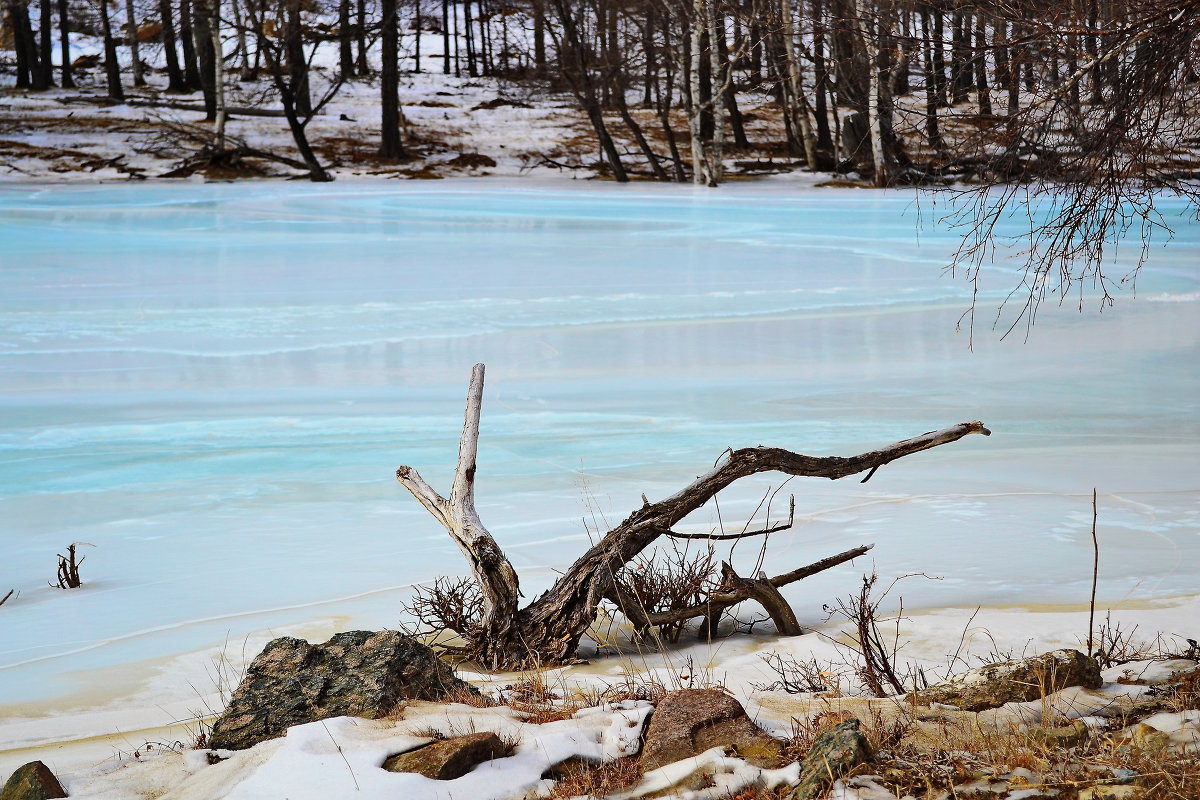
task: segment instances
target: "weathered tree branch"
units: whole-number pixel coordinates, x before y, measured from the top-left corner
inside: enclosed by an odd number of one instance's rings
[[[473,656],[489,668],[524,668],[570,661],[584,632],[594,620],[598,605],[606,597],[617,598],[636,626],[696,617],[723,603],[729,605],[754,596],[765,604],[783,628],[799,627],[778,608],[777,588],[865,553],[871,546],[860,547],[775,578],[739,579],[731,590],[714,594],[698,615],[695,608],[669,612],[665,615],[639,613],[617,591],[616,576],[623,567],[659,537],[734,481],[760,472],[777,471],[792,475],[836,479],[878,468],[897,459],[974,434],[991,434],[980,421],[966,422],[851,457],[812,457],[777,448],[757,447],[728,451],[713,468],[665,500],[644,504],[572,564],[550,589],[523,609],[518,609],[519,587],[515,571],[477,515],[473,497],[484,367],[481,363],[473,368],[453,487],[448,501],[437,493],[410,466],[397,469],[397,479],[443,524],[467,559],[485,597],[480,629],[467,639]]]
[[[473,574],[484,594],[484,607],[481,626],[492,632],[507,630],[516,612],[520,591],[516,572],[478,516],[474,502],[474,485],[485,367],[477,363],[472,370],[455,475],[449,499],[443,498],[411,467],[403,466],[397,469],[396,477],[447,530],[471,566]]]

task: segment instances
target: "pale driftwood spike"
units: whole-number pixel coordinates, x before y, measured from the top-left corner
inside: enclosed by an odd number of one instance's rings
[[[397,478],[448,532],[467,560],[484,596],[483,625],[503,631],[512,625],[520,594],[517,574],[479,517],[474,505],[474,485],[484,378],[484,364],[476,364],[473,368],[468,392],[454,480],[449,499],[442,497],[411,467],[403,466],[396,470]]]
[[[419,502],[444,526],[449,527],[449,502],[435,491],[417,472],[413,467],[401,466],[396,471],[397,480],[410,491]]]
[[[460,438],[458,460],[451,495],[451,505],[469,506],[473,513],[474,505],[473,493],[478,445],[485,367],[481,362],[473,366],[467,395],[462,434]]]

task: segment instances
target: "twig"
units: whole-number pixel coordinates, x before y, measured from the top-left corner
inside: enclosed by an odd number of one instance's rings
[[[1089,656],[1093,654],[1093,631],[1096,593],[1097,589],[1099,551],[1097,533],[1097,522],[1098,514],[1096,489],[1093,488],[1093,516],[1091,530],[1094,551],[1093,572],[1091,588],[1091,596],[1089,606],[1089,619],[1087,652]]]
[[[793,495],[790,501],[789,517],[787,522],[759,529],[730,534],[716,534],[710,533],[690,534],[680,533],[670,530],[665,531],[666,536],[677,539],[703,539],[713,541],[732,540],[773,533],[789,529],[794,525],[795,500]]]
[[[354,783],[356,790],[362,791],[353,769],[345,755],[342,747],[338,744],[324,721],[322,719],[322,726],[331,740],[334,744],[339,754],[345,763]]]
[[[661,625],[681,621],[708,614],[712,608],[719,606],[726,607],[753,597],[753,593],[747,589],[740,589],[715,593],[701,604],[657,614],[646,614],[646,621],[652,625]],[[776,589],[801,579],[831,568],[866,553],[875,545],[871,544],[858,547],[840,554],[826,558],[805,567],[767,579],[766,582]]]

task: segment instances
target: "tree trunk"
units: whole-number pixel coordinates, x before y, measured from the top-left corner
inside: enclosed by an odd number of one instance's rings
[[[463,23],[464,45],[466,50],[467,66],[467,72],[470,77],[478,77],[478,70],[476,64],[476,49],[472,25],[471,0],[463,0],[462,5]]]
[[[138,35],[138,25],[133,0],[125,0],[128,35],[131,57],[133,84],[134,88],[145,86],[146,83],[140,58]]]
[[[28,0],[11,0],[7,5],[8,13],[13,29],[13,45],[16,57],[16,80],[15,84],[17,88],[32,88],[38,69],[37,63],[38,51],[34,37],[28,11]]]
[[[296,111],[299,116],[307,118],[312,115],[312,103],[308,77],[309,65],[305,56],[303,41],[303,32],[301,12],[301,0],[286,0],[286,18],[282,36],[288,74]]]
[[[442,0],[442,11],[443,67],[443,74],[449,75],[451,71],[450,66],[450,48],[451,50],[450,37],[449,0]]]
[[[57,8],[59,21],[61,70],[61,84],[63,88],[74,88],[75,85],[72,74],[69,35],[70,30],[68,0],[58,0]]]
[[[719,22],[723,27],[723,18],[716,13],[715,0],[709,0],[705,4],[706,11],[705,24],[708,36],[709,69],[711,77],[711,97],[710,101],[713,128],[711,149],[709,159],[709,187],[716,187],[723,179],[723,166],[725,126],[725,103],[723,98],[730,90],[732,76],[724,65],[716,42],[724,37],[724,30],[718,30]]]
[[[236,59],[240,63],[239,70],[241,80],[248,80],[253,73],[250,66],[249,51],[245,27],[241,10],[241,0],[230,0],[230,4],[236,36]]]
[[[971,49],[971,13],[966,11],[954,12],[953,18],[951,78],[951,104],[957,104],[968,99],[969,89],[973,81]]]
[[[673,54],[671,31],[671,20],[667,14],[660,17],[664,44],[663,53],[664,76],[660,95],[655,99],[661,126],[668,146],[672,161],[674,180],[680,183],[687,183],[687,175],[678,145],[677,138],[670,120],[670,112],[673,105],[673,91],[676,59]]]
[[[210,4],[209,28],[214,56],[213,63],[213,90],[215,117],[214,124],[214,147],[217,153],[225,151],[225,133],[227,117],[225,86],[224,51],[220,29],[220,0],[209,0]]]
[[[370,66],[368,58],[367,33],[367,15],[366,0],[357,0],[356,7],[356,24],[354,32],[356,39],[356,74],[363,77],[370,75]]]
[[[167,91],[182,93],[188,91],[186,79],[181,67],[177,50],[177,40],[175,27],[173,19],[173,5],[172,0],[159,0],[159,10],[161,19],[163,47],[168,75],[168,84]]]
[[[339,0],[338,11],[339,69],[344,76],[354,75],[355,69],[353,48],[354,38],[354,33],[351,22],[351,0]]]
[[[991,116],[993,112],[990,94],[990,87],[988,79],[987,56],[988,52],[986,30],[986,24],[983,14],[980,12],[975,15],[975,80],[979,110],[980,114]]]
[[[108,97],[117,100],[124,100],[124,94],[120,79],[120,69],[115,42],[112,35],[111,24],[106,0],[102,0],[99,4],[104,44],[106,73]]]
[[[947,81],[946,76],[944,15],[940,9],[934,9],[932,13],[933,21],[933,79],[940,105],[948,105]]]
[[[197,60],[193,28],[193,17],[192,0],[180,0],[180,12],[179,19],[180,23],[179,36],[181,42],[183,55],[183,68],[188,91],[194,91],[202,86]]]
[[[815,94],[814,111],[818,147],[824,154],[824,158],[831,158],[835,149],[829,123],[826,95],[829,87],[827,62],[825,56],[825,24],[822,0],[812,0],[813,35],[814,79]]]
[[[214,48],[214,40],[211,24],[214,14],[213,6],[220,0],[194,0],[193,5],[194,20],[193,31],[196,38],[195,44],[205,110],[205,120],[215,121],[217,115],[215,85],[215,66],[216,54]]]
[[[39,70],[34,82],[34,87],[40,89],[47,89],[53,87],[54,83],[53,78],[52,45],[53,11],[50,0],[40,0],[39,37]]]
[[[400,113],[398,93],[399,82],[398,67],[398,0],[382,0],[381,7],[382,22],[381,41],[381,137],[380,156],[389,159],[402,159],[407,155],[402,141],[400,127]]]
[[[862,35],[869,71],[868,76],[867,117],[872,154],[873,174],[873,182],[876,187],[886,187],[889,180],[886,154],[883,141],[883,130],[880,106],[881,81],[880,76],[880,56],[879,39],[882,26],[882,7],[878,15],[871,15],[866,8],[864,0],[858,0]]]
[[[533,6],[534,38],[534,72],[537,77],[544,77],[546,70],[546,47],[545,12],[543,0],[534,0]]]
[[[923,34],[923,46],[926,134],[929,147],[940,157],[943,149],[937,110],[939,105],[936,73],[933,56],[934,48],[932,40],[933,34],[929,11],[922,7],[920,11]]]
[[[414,72],[421,73],[421,45],[422,31],[421,0],[414,0]]]
[[[972,433],[991,434],[980,422],[963,423],[852,457],[815,457],[763,446],[727,451],[716,466],[673,495],[657,503],[648,502],[613,529],[568,568],[549,590],[524,608],[518,609],[519,585],[515,570],[478,516],[474,506],[474,486],[484,372],[482,363],[472,369],[458,459],[449,499],[441,496],[409,465],[396,469],[397,480],[443,525],[462,552],[483,595],[483,611],[477,630],[468,634],[468,655],[488,669],[528,669],[570,662],[601,601],[615,593],[616,576],[621,569],[660,536],[672,534],[671,528],[738,479],[762,472],[776,471],[791,475],[837,479],[869,470],[866,481],[881,467],[896,459],[957,440]],[[768,581],[776,588],[790,576],[786,575]],[[805,568],[792,574],[803,576]]]
[[[604,120],[598,93],[591,72],[588,56],[589,49],[584,46],[571,4],[564,0],[553,0],[553,7],[561,26],[561,33],[558,42],[560,68],[564,77],[588,118],[596,134],[600,148],[611,169],[614,179],[618,182],[628,182],[629,178]]]
[[[783,24],[782,34],[785,56],[787,64],[788,86],[790,98],[789,106],[794,123],[800,128],[807,168],[813,172],[820,168],[817,150],[817,142],[809,116],[809,107],[805,97],[799,57],[796,51],[794,40],[796,33],[792,0],[783,0],[780,10]]]

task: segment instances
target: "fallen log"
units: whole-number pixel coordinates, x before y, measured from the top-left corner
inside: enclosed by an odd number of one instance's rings
[[[130,97],[123,100],[114,100],[108,97],[82,95],[62,98],[58,98],[58,102],[65,104],[77,103],[106,106],[119,105],[126,105],[138,107],[161,108],[205,114],[207,109],[202,105],[173,101],[140,99]],[[285,112],[277,109],[264,109],[251,107],[231,106],[226,109],[229,115],[269,117],[285,117]]]

